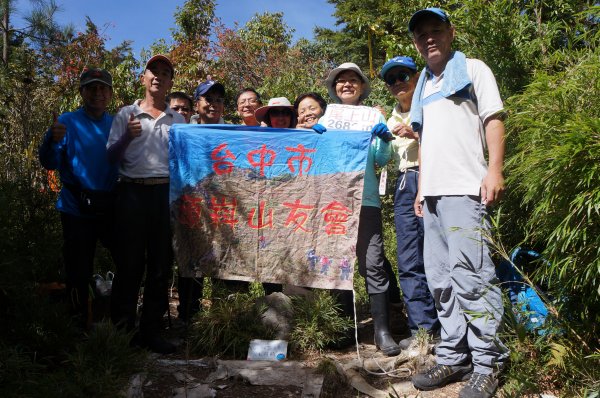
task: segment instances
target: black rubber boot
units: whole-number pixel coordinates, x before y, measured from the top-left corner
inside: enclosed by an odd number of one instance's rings
[[[178,318],[182,320],[186,323],[190,322],[194,315],[200,311],[200,300],[202,299],[203,283],[203,278],[191,278],[178,276],[178,282],[179,304],[177,307],[178,313]]]
[[[353,295],[352,291],[333,289],[331,291],[332,296],[335,297],[336,302],[339,306],[341,316],[348,317],[354,320],[354,312]],[[351,327],[344,332],[343,335],[338,338],[336,342],[329,344],[328,346],[335,349],[344,349],[353,346],[355,343],[355,328]]]
[[[386,293],[370,294],[370,297],[371,314],[373,319],[374,331],[374,338],[376,346],[387,356],[393,356],[397,355],[401,352],[401,348],[396,343],[393,338],[389,329],[389,307],[387,295]]]

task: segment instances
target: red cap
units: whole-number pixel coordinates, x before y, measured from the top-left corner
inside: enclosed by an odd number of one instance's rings
[[[174,74],[174,67],[170,59],[166,56],[161,54],[159,54],[152,56],[147,62],[145,68],[145,70],[147,70],[151,64],[159,61],[163,62],[168,65],[168,66],[171,70],[171,74],[173,78]]]

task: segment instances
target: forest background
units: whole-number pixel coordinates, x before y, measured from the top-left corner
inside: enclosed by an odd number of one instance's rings
[[[87,19],[85,32],[56,24],[57,5],[52,1],[39,1],[27,19],[28,27],[16,29],[12,24],[13,1],[0,0],[1,63],[0,68],[0,355],[0,396],[31,396],[31,390],[50,396],[56,384],[75,378],[81,386],[72,388],[72,396],[78,396],[82,388],[99,392],[98,362],[104,363],[103,374],[123,381],[132,370],[122,352],[88,352],[84,345],[69,346],[70,328],[39,294],[40,284],[62,279],[60,219],[53,207],[56,195],[37,159],[37,149],[54,112],[61,113],[79,107],[78,78],[84,66],[104,67],[114,75],[114,95],[111,112],[142,96],[139,74],[151,53],[169,53],[177,69],[174,89],[190,92],[209,75],[223,83],[227,89],[225,121],[236,123],[234,92],[243,87],[256,87],[265,99],[281,95],[292,99],[302,92],[317,91],[327,98],[323,80],[330,69],[343,62],[355,62],[372,77],[373,91],[366,104],[383,106],[390,112],[394,101],[376,74],[387,58],[397,55],[411,55],[423,67],[407,29],[407,21],[415,10],[429,6],[440,6],[449,12],[457,33],[455,48],[487,63],[494,72],[506,105],[507,153],[506,161],[507,195],[493,214],[498,235],[494,237],[498,258],[505,257],[518,246],[536,249],[545,258],[525,270],[526,282],[541,288],[552,315],[552,326],[546,334],[528,333],[507,310],[506,339],[511,349],[511,361],[501,388],[506,397],[551,390],[563,396],[600,397],[600,49],[600,7],[597,2],[573,0],[495,1],[477,0],[432,2],[417,0],[329,0],[335,7],[336,27],[316,27],[313,40],[301,39],[292,44],[292,33],[281,13],[258,14],[237,30],[223,26],[215,14],[215,0],[188,0],[175,14],[171,44],[159,40],[136,59],[127,41],[109,50],[92,16]],[[385,198],[386,219],[385,232],[389,259],[396,259],[390,195]],[[111,361],[99,362],[99,355],[113,355]]]

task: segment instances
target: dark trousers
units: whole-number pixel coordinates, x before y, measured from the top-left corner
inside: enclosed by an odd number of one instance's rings
[[[147,185],[131,183],[119,183],[116,205],[116,234],[115,253],[117,266],[112,288],[111,307],[111,317],[114,323],[121,324],[132,330],[135,326],[136,312],[139,292],[144,274],[143,307],[139,325],[141,334],[157,334],[161,328],[163,316],[168,308],[168,284],[171,273],[173,258],[171,239],[169,203],[169,184]]]
[[[356,251],[359,268],[359,273],[366,279],[366,286],[368,294],[373,294],[384,293],[388,291],[389,281],[389,276],[385,269],[384,262],[384,254],[383,231],[381,209],[376,207],[368,206],[362,206],[360,213]]]
[[[418,170],[408,170],[404,173],[400,173],[396,186],[394,201],[394,216],[397,240],[397,255],[400,285],[403,293],[408,319],[408,324],[411,331],[415,332],[420,327],[430,330],[439,329],[439,324],[433,299],[429,289],[424,269],[423,250],[424,235],[423,218],[415,216],[414,203],[418,188]],[[400,185],[403,178],[405,178],[402,190]]]
[[[203,283],[203,277],[198,278],[178,276],[178,285],[179,304],[177,308],[178,312],[178,318],[188,322],[200,309],[200,301],[202,297]]]
[[[391,303],[401,303],[402,299],[400,291],[398,284],[398,281],[395,274],[391,263],[384,254],[384,268],[387,274],[389,279],[388,294],[388,298]]]
[[[63,235],[63,255],[65,270],[67,294],[72,314],[81,318],[81,325],[86,327],[88,320],[88,299],[93,271],[96,246],[99,241],[112,252],[113,246],[113,219],[112,215],[101,217],[82,217],[60,212]]]

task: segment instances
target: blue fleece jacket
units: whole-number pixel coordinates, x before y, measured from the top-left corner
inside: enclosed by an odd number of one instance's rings
[[[61,182],[89,190],[110,191],[114,188],[117,177],[117,165],[108,162],[106,146],[112,122],[113,116],[105,112],[99,121],[91,117],[81,108],[74,112],[65,113],[58,117],[58,121],[66,126],[66,134],[60,142],[53,142],[50,130],[47,131],[39,150],[39,158],[43,167],[49,170],[59,170]],[[63,185],[57,203],[56,208],[60,211],[74,215],[81,216],[76,195]]]

